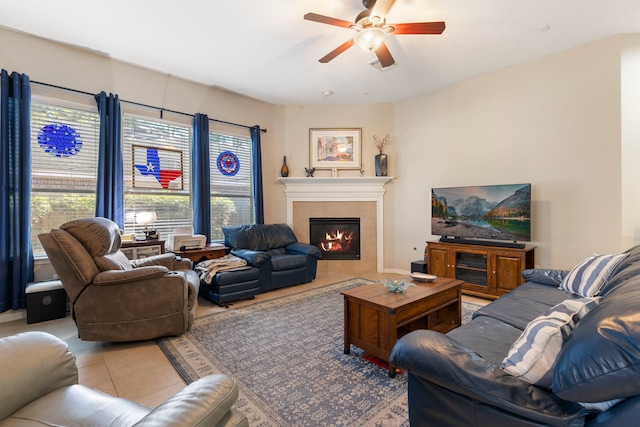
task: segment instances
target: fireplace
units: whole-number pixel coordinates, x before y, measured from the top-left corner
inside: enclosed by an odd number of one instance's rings
[[[360,218],[309,218],[309,229],[310,243],[320,249],[322,253],[322,260],[360,260]]]
[[[284,187],[287,203],[287,224],[291,225],[300,241],[309,241],[309,219],[313,217],[357,217],[361,218],[360,227],[361,246],[360,258],[356,260],[334,261],[325,262],[321,259],[318,265],[318,272],[332,272],[338,263],[341,271],[356,274],[375,272],[384,273],[384,203],[385,185],[393,181],[393,177],[361,176],[327,177],[320,176],[312,179],[305,177],[297,177],[277,178]]]

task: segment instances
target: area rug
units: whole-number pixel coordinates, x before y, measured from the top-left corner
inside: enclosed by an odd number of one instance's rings
[[[343,354],[343,299],[341,291],[373,282],[357,278],[324,287],[197,318],[190,332],[181,336],[158,339],[158,343],[180,375],[189,383],[209,374],[222,373],[235,377],[241,393],[235,407],[247,415],[251,426],[409,426],[405,374],[390,378],[385,370],[363,358],[361,349],[352,346],[350,355]],[[463,318],[480,307],[463,302]]]

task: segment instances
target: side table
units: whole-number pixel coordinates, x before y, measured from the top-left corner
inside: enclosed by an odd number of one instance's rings
[[[134,260],[156,255],[163,254],[165,251],[165,240],[146,240],[144,241],[123,241],[121,245],[121,250],[130,260]]]
[[[225,251],[229,248],[223,246],[207,247],[200,249],[193,249],[181,251],[171,251],[178,256],[189,259],[195,264],[196,264],[202,261],[223,257],[225,255]]]

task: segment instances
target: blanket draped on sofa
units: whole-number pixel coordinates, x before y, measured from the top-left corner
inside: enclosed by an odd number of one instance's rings
[[[247,266],[247,261],[231,254],[228,254],[222,257],[203,261],[197,264],[195,268],[196,272],[198,272],[201,281],[210,285],[217,272],[224,271],[228,271]]]

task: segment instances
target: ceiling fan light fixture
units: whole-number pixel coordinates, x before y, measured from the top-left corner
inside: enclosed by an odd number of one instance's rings
[[[375,51],[384,41],[386,36],[386,32],[382,28],[378,27],[370,26],[372,27],[367,27],[358,32],[354,38],[355,43],[363,50],[368,52]]]
[[[370,16],[369,19],[372,25],[377,26],[384,24],[384,19],[381,17],[376,15],[374,16]]]

